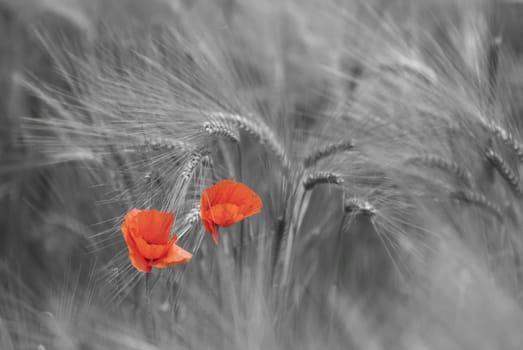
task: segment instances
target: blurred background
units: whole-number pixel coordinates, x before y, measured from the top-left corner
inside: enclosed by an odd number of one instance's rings
[[[0,319],[0,349],[96,349],[101,348],[144,349],[167,348],[171,335],[181,348],[213,348],[213,339],[238,330],[224,330],[218,335],[204,332],[198,344],[198,324],[194,322],[191,336],[184,336],[175,323],[156,346],[142,334],[133,334],[133,321],[141,309],[132,309],[130,300],[143,299],[141,287],[124,292],[123,316],[106,305],[111,303],[94,296],[98,280],[109,281],[108,293],[122,293],[129,271],[117,272],[126,261],[125,248],[119,238],[118,226],[123,214],[135,205],[138,194],[117,169],[121,164],[137,160],[114,156],[92,167],[83,154],[69,153],[48,158],[26,137],[25,120],[45,119],[54,114],[53,108],[26,83],[28,79],[44,86],[51,95],[67,92],[73,96],[78,92],[57,64],[61,57],[72,53],[82,57],[103,47],[129,57],[151,40],[176,53],[164,69],[191,76],[192,60],[185,44],[168,41],[174,38],[191,38],[195,48],[200,34],[221,38],[215,61],[226,60],[231,66],[219,73],[227,75],[230,85],[242,93],[240,102],[262,115],[275,131],[285,122],[306,134],[322,124],[321,116],[340,111],[339,102],[380,98],[380,91],[371,88],[362,94],[356,87],[369,79],[365,63],[392,54],[379,46],[386,42],[401,52],[404,42],[414,46],[427,61],[436,50],[451,62],[456,62],[456,71],[478,71],[496,81],[479,80],[470,86],[495,85],[513,130],[519,130],[523,108],[523,1],[382,0],[359,1],[273,1],[263,2],[232,0],[207,1],[191,0],[0,0],[0,190],[0,277],[3,295]],[[451,349],[503,345],[497,348],[517,348],[523,346],[517,333],[523,313],[519,311],[520,301],[507,292],[509,303],[493,303],[492,308],[507,307],[500,312],[501,324],[510,326],[496,334],[483,344],[482,331],[495,326],[496,317],[476,324],[473,311],[458,324],[471,322],[462,339],[455,331],[441,326],[438,340],[401,335],[401,342],[376,320],[383,316],[387,323],[404,316],[397,309],[391,317],[388,306],[376,305],[370,327],[335,331],[320,329],[332,341],[330,349],[345,345],[342,334],[361,331],[365,341],[351,335],[350,348],[391,349],[407,345],[414,349]],[[307,341],[269,343],[250,337],[250,343],[237,342],[214,344],[218,348],[281,348],[292,348]],[[100,328],[117,319],[115,331],[102,342],[90,342],[89,335],[100,335]],[[366,320],[364,308],[355,311],[348,305],[337,304],[344,310],[352,310],[351,319]],[[416,318],[412,311],[406,311],[409,326],[405,333],[416,333]],[[50,128],[31,131],[32,140],[48,137]],[[498,295],[497,292],[474,300],[472,309]],[[344,21],[351,23],[345,35],[332,35]],[[301,157],[300,142],[283,141]],[[67,60],[67,71],[74,73],[81,65]],[[329,193],[316,193],[321,203],[330,203]],[[90,307],[86,317],[79,320],[71,316]],[[324,304],[332,303],[333,294],[322,295]],[[319,230],[330,222],[315,218]],[[361,232],[368,230],[364,221],[355,224]],[[350,290],[356,294],[369,292],[362,287]],[[365,267],[365,254],[354,253]],[[180,283],[179,272],[167,283]],[[367,271],[371,274],[382,268],[377,264]],[[325,74],[335,61],[335,74]],[[309,349],[319,346],[307,338]],[[186,311],[177,308],[175,320]],[[429,308],[438,308],[436,296]],[[317,317],[322,320],[334,317],[330,314]],[[380,26],[374,34],[365,30]],[[456,274],[461,282],[469,276]],[[229,301],[220,300],[217,310]],[[134,285],[142,282],[133,274]],[[332,17],[339,5],[340,15]],[[454,78],[467,80],[467,74]],[[294,332],[295,337],[308,329]],[[368,255],[388,253],[372,251]],[[183,344],[184,337],[194,339]],[[320,203],[319,208],[332,208]],[[304,312],[303,318],[314,317]],[[446,323],[443,316],[438,325]]]

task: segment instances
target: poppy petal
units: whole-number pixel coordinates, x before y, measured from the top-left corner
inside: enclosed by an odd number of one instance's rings
[[[135,218],[139,213],[143,211],[144,210],[140,210],[135,208],[131,210],[125,215],[124,222],[129,222]]]
[[[217,245],[219,240],[219,236],[217,231],[215,230],[216,231],[212,232],[212,237],[215,244]]]
[[[204,220],[203,223],[206,229],[209,233],[217,233],[217,231],[214,222],[213,222],[210,220]]]
[[[258,195],[248,187],[241,183],[235,183],[234,185],[230,186],[229,190],[230,192],[230,196],[228,202],[242,207],[251,205],[254,200],[259,199]]]
[[[152,210],[142,210],[135,217],[137,222],[139,235],[148,243],[159,244],[165,244],[169,239],[169,234],[174,222],[174,213],[164,213],[154,209]]]
[[[127,213],[121,226],[122,231],[124,235],[124,237],[128,236],[132,233],[131,232],[136,225],[135,224],[135,218],[138,214],[141,211],[137,209],[133,209]]]
[[[216,226],[214,222],[210,220],[204,220],[203,222],[204,226],[208,233],[212,234],[213,239],[216,245],[217,243],[218,245],[218,240],[219,236],[217,231]]]
[[[260,197],[255,194],[255,198],[254,196],[249,197],[248,200],[244,204],[240,206],[240,212],[243,216],[243,218],[249,217],[256,214],[260,212],[262,208],[262,202],[260,198]]]
[[[235,189],[239,183],[231,180],[223,180],[212,186],[206,189],[203,194],[202,199],[202,205],[208,205],[209,207],[213,205],[222,203],[231,202],[231,197],[234,193]],[[207,202],[203,203],[204,196]]]
[[[247,186],[242,183],[229,180],[224,180],[208,188],[203,192],[201,200],[201,207],[204,211],[215,205],[227,203],[236,205],[242,209],[240,211],[245,215],[248,216],[258,213],[262,207],[262,202],[259,196]]]
[[[129,253],[129,257],[132,264],[138,271],[145,272],[149,272],[151,271],[151,267],[144,258],[140,255],[134,252],[130,251]]]
[[[208,188],[203,192],[201,200],[201,208],[204,210],[208,209],[217,204],[231,203],[231,196],[235,187],[238,183],[231,180],[223,180],[212,186]]]
[[[140,255],[146,259],[156,260],[162,258],[167,252],[174,243],[176,236],[174,236],[169,243],[163,244],[150,244],[140,237],[135,237],[137,251]]]
[[[158,260],[153,263],[154,267],[160,268],[182,264],[189,262],[192,258],[192,254],[177,245],[173,244],[170,248],[165,256]]]
[[[130,236],[130,231],[127,224],[123,223],[121,228],[123,235],[125,241],[128,246],[135,245],[131,235]]]
[[[219,203],[224,203],[227,199],[229,195],[229,191],[228,190],[235,182],[231,180],[223,180],[212,186],[208,188],[203,191],[202,198],[200,203],[202,208],[209,208],[213,205]]]
[[[127,245],[128,249],[130,253],[139,254],[135,241],[132,235],[125,235],[124,233],[124,238]]]
[[[224,227],[232,225],[242,220],[245,217],[240,213],[240,209],[236,204],[219,204],[212,207],[209,212],[209,217],[216,225]]]
[[[134,210],[129,211],[125,217],[124,221],[121,226],[122,233],[125,241],[130,250],[136,251],[136,245],[133,238],[134,234],[133,232],[137,232],[137,227],[135,218],[139,214],[140,210],[136,209],[132,209]]]
[[[201,197],[200,204],[200,215],[203,223],[207,231],[213,235],[213,239],[217,244],[218,240],[218,233],[216,229],[216,225],[224,227],[232,225],[248,217],[260,212],[262,208],[262,202],[259,196],[247,186],[242,183],[229,180],[224,180],[204,190]]]

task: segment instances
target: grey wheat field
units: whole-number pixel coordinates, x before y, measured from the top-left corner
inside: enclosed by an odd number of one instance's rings
[[[312,0],[232,0],[210,1],[156,0],[66,1],[0,0],[0,28],[5,35],[0,41],[0,226],[0,349],[385,349],[521,349],[523,345],[523,185],[520,173],[523,162],[522,114],[523,68],[518,14],[523,14],[523,4],[516,1]],[[133,208],[156,209],[175,214],[176,243],[194,255],[188,264],[154,270],[146,277],[132,267],[120,228],[125,214]],[[222,230],[216,246],[199,218],[201,191],[225,178],[245,183],[262,197],[262,213]]]

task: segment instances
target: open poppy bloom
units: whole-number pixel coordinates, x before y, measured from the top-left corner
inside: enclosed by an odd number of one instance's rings
[[[241,183],[230,180],[224,180],[204,190],[201,198],[200,209],[200,215],[203,223],[207,231],[212,234],[214,242],[218,244],[218,234],[216,226],[220,226],[224,227],[232,225],[248,217],[260,212],[262,207],[262,202],[259,196],[247,186]]]
[[[174,214],[170,213],[164,213],[157,210],[144,210],[134,209],[128,212],[121,227],[123,235],[129,250],[129,257],[133,266],[138,270],[142,272],[150,272],[153,267],[162,268],[179,265],[187,262],[192,259],[192,254],[173,243],[178,239],[176,235],[169,239],[169,234],[174,222]]]

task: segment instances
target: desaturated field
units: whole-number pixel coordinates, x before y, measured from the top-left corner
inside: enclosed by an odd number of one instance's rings
[[[0,349],[68,350],[105,349],[521,349],[523,345],[523,183],[519,174],[523,164],[522,115],[523,68],[521,44],[523,5],[516,1],[430,0],[267,0],[152,0],[0,0],[0,265]],[[157,209],[175,215],[176,244],[194,255],[189,263],[142,273],[133,268],[120,226],[131,209]],[[264,205],[260,213],[221,230],[217,246],[207,232],[198,208],[203,190],[226,178],[244,183],[258,193]]]

